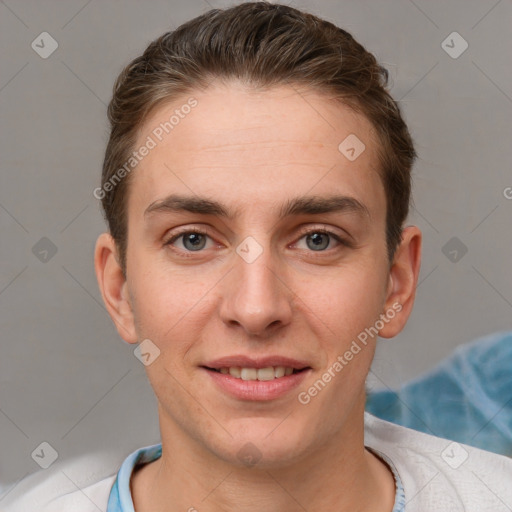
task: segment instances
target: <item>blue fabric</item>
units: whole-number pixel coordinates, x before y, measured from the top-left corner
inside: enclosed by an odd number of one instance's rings
[[[130,480],[132,473],[136,466],[150,462],[161,457],[162,451],[162,443],[141,448],[131,453],[123,462],[119,470],[110,493],[106,512],[135,512],[132,498],[130,490]],[[390,467],[395,478],[396,486],[395,504],[392,512],[405,512],[405,499],[403,486],[397,471],[390,459],[378,451],[377,455],[384,459]]]
[[[395,481],[396,489],[394,506],[392,512],[405,512],[405,506],[406,500],[403,485],[397,470],[390,458],[383,453],[372,449],[369,450],[385,461],[390,468],[393,474]]]
[[[131,453],[123,462],[119,470],[109,496],[107,512],[135,512],[132,498],[130,490],[130,479],[133,471],[136,466],[151,462],[159,458],[162,452],[162,446],[160,442],[159,444],[143,447]]]
[[[454,353],[425,375],[411,381],[398,390],[387,390],[370,393],[367,399],[366,410],[375,416],[406,427],[508,456],[512,456],[512,331],[493,334],[458,347]]]

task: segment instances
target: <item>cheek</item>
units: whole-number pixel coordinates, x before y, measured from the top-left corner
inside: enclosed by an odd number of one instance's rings
[[[143,339],[148,338],[154,342],[162,352],[170,352],[170,347],[177,357],[187,350],[188,344],[200,334],[201,320],[205,315],[204,309],[208,306],[207,293],[209,288],[207,284],[184,276],[175,271],[161,271],[158,267],[142,266],[138,268],[151,269],[141,272],[134,272],[131,277],[130,287],[132,294],[136,298],[133,302],[133,311],[138,338]]]
[[[343,349],[344,343],[349,342],[368,326],[373,325],[381,312],[384,303],[387,278],[384,270],[374,263],[373,265],[353,265],[341,268],[338,272],[315,279],[314,287],[310,282],[303,282],[297,294],[303,301],[306,307],[305,311],[310,311],[310,315],[316,316],[325,329],[330,333],[329,339],[335,337],[334,344]]]

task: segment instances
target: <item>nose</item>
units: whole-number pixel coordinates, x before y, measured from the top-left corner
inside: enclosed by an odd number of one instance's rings
[[[220,314],[223,322],[232,328],[237,327],[244,330],[247,335],[266,338],[284,326],[290,323],[292,316],[292,307],[293,293],[275,264],[273,264],[270,248],[265,248],[262,253],[255,261],[249,262],[236,254],[235,259],[235,267],[223,282],[224,289],[222,291],[223,300],[220,307]]]

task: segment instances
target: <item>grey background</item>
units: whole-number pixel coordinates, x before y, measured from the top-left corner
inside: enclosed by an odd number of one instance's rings
[[[39,469],[30,454],[43,441],[50,442],[62,460],[87,452],[114,447],[126,455],[138,447],[159,442],[156,403],[141,363],[133,356],[134,347],[121,341],[102,304],[93,272],[93,249],[97,235],[104,230],[98,202],[91,193],[99,183],[100,168],[107,137],[106,109],[115,77],[130,60],[141,53],[152,39],[210,8],[231,5],[226,2],[212,0],[170,1],[4,1],[0,2],[1,71],[0,86],[1,132],[0,247],[0,320],[1,324],[0,395],[0,492],[5,496],[21,478]],[[327,18],[350,32],[391,70],[393,97],[400,99],[420,156],[414,171],[415,206],[410,221],[420,226],[424,234],[423,262],[415,310],[406,329],[395,340],[381,340],[373,369],[373,386],[395,387],[429,368],[459,345],[489,332],[512,328],[512,229],[512,200],[505,197],[507,189],[511,192],[512,84],[512,4],[510,0],[450,1],[296,1],[291,4]],[[42,31],[48,31],[60,46],[48,59],[42,59],[30,46]],[[455,30],[470,44],[467,50],[455,60],[440,45]],[[442,249],[453,236],[468,249],[460,261],[451,262]],[[46,236],[58,250],[47,262],[38,260],[32,248]]]

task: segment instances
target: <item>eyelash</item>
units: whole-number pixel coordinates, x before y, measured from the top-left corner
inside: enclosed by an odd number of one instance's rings
[[[342,238],[335,233],[325,228],[305,228],[300,231],[300,235],[297,241],[310,234],[317,233],[328,235],[336,241],[342,246],[347,247],[353,247],[353,244]],[[164,246],[172,246],[173,243],[181,237],[186,234],[194,233],[207,236],[213,239],[207,232],[198,228],[188,228],[172,235],[170,239],[164,242]],[[180,252],[181,255],[186,254],[186,257],[190,257],[197,253],[203,252],[202,250],[198,251],[191,251],[173,248],[173,250]],[[320,254],[318,256],[337,249],[328,249],[320,251],[315,251],[311,250],[307,252]]]

